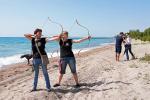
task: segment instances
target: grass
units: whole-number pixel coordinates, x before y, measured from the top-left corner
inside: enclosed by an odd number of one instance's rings
[[[145,56],[139,59],[142,61],[145,61],[150,62],[150,54],[145,54]]]

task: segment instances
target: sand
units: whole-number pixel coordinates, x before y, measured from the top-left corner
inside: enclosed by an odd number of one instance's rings
[[[34,92],[30,92],[33,86],[33,73],[31,70],[32,67],[25,64],[26,63],[15,64],[4,67],[0,70],[0,100],[150,100],[150,65],[148,62],[140,61],[139,58],[143,57],[146,53],[150,53],[150,43],[143,43],[139,41],[135,41],[133,45],[133,51],[138,59],[128,61],[124,61],[124,57],[125,56],[121,55],[121,61],[116,63],[115,58],[114,45],[110,45],[99,47],[83,53],[79,56],[76,55],[77,65],[77,70],[81,87],[77,88],[74,87],[75,83],[68,67],[65,75],[62,81],[62,85],[56,88],[52,87],[52,92],[47,93],[45,86],[45,82],[41,69],[40,72],[38,86],[38,91]],[[59,73],[57,65],[58,63],[58,58],[51,58],[49,67],[48,65],[48,70],[52,86],[57,82],[58,77]]]

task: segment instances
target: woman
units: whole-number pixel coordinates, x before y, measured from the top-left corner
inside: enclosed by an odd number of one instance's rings
[[[135,59],[135,57],[132,51],[131,46],[131,39],[129,35],[127,34],[126,33],[126,38],[124,40],[125,49],[124,54],[126,54],[127,61],[129,61],[129,57],[128,50],[132,56],[132,59]]]
[[[35,71],[34,76],[34,81],[33,86],[34,84],[33,90],[32,88],[31,93],[32,91],[36,91],[37,89],[38,78],[39,72],[39,68],[40,64],[42,66],[42,70],[45,78],[47,91],[49,92],[51,91],[51,87],[49,79],[49,76],[47,70],[48,58],[43,59],[45,58],[43,57],[47,57],[47,54],[45,50],[45,44],[49,41],[55,40],[55,38],[42,38],[42,31],[41,29],[37,29],[34,31],[34,35],[30,34],[25,34],[24,36],[31,41],[32,45],[33,59],[33,66]]]
[[[74,79],[76,83],[76,87],[79,87],[80,86],[78,80],[78,78],[76,70],[76,62],[75,57],[72,50],[72,44],[74,43],[78,43],[82,42],[91,38],[91,36],[88,36],[88,37],[77,40],[69,39],[68,37],[68,33],[69,32],[65,31],[59,36],[58,35],[56,40],[60,41],[59,42],[60,48],[60,59],[59,66],[60,64],[59,69],[60,73],[58,83],[57,83],[53,86],[56,87],[60,86],[62,78],[63,78],[63,76],[65,73],[67,65],[69,65],[70,68],[73,75]]]

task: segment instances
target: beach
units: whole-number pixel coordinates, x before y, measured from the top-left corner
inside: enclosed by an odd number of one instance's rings
[[[150,43],[138,41],[134,41],[132,47],[134,52],[137,59],[128,61],[124,61],[124,57],[121,53],[121,61],[116,63],[115,58],[115,51],[114,44],[110,44],[105,46],[101,46],[81,53],[80,56],[76,55],[77,66],[77,70],[81,87],[77,88],[74,87],[75,83],[69,68],[68,66],[66,73],[63,78],[61,86],[56,88],[52,87],[52,91],[47,93],[45,86],[45,82],[41,69],[40,72],[38,86],[38,91],[34,92],[30,92],[33,86],[32,87],[34,73],[32,71],[32,66],[28,66],[25,62],[16,64],[8,65],[0,69],[0,100],[149,100],[150,96],[150,65],[148,62],[140,61],[140,58],[146,54],[144,53],[150,54]],[[59,73],[58,66],[58,57],[50,58],[50,63],[47,68],[48,68],[48,72],[50,77],[51,87],[57,82]]]

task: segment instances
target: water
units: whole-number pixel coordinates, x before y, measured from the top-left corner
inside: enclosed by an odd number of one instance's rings
[[[26,60],[24,59],[20,59],[20,56],[24,54],[30,54],[31,52],[31,42],[25,38],[23,37],[0,37],[0,67],[4,65],[8,65],[14,63],[24,62]],[[90,44],[89,48],[99,46],[104,44],[111,43],[113,42],[113,38],[104,38],[100,37],[102,38],[93,38],[90,40]],[[46,47],[46,51],[49,53],[50,53],[59,49],[59,46],[57,42],[53,41],[48,43],[47,43]],[[87,48],[88,47],[87,44],[89,43],[88,39],[87,41],[77,44],[73,44],[73,48],[74,50],[83,48]],[[72,38],[75,39],[79,39],[77,38]]]

